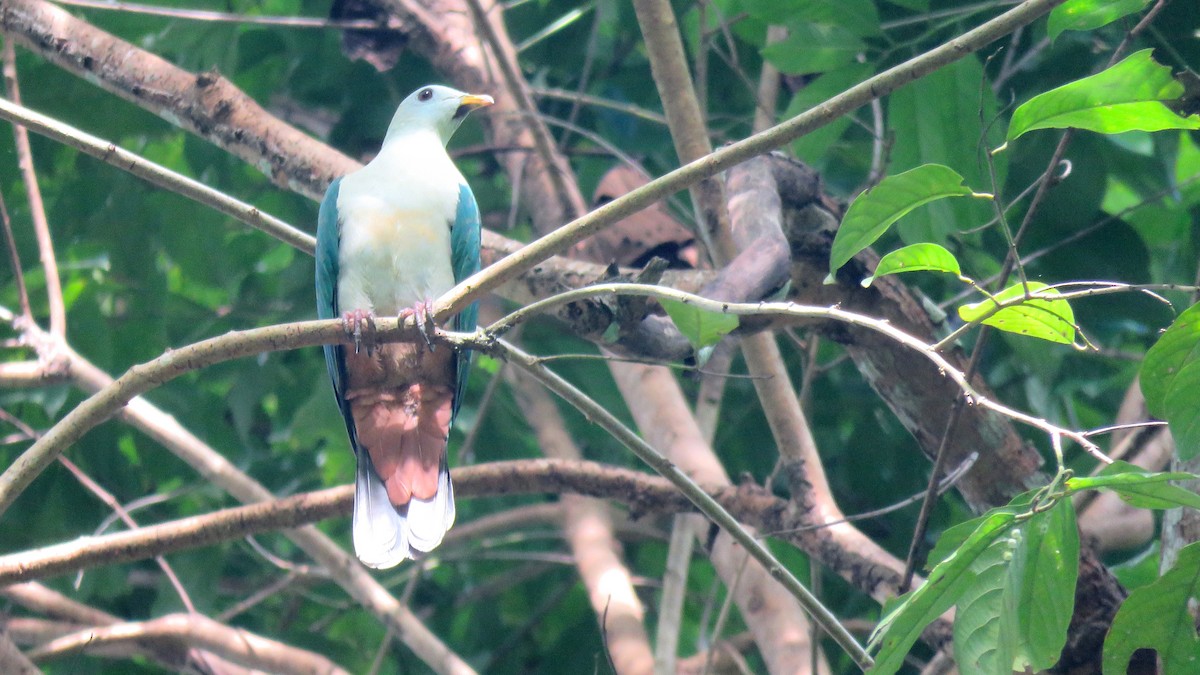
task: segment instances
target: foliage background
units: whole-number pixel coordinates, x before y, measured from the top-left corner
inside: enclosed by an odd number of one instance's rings
[[[72,347],[112,375],[175,347],[232,330],[313,318],[311,258],[219,214],[36,135],[32,150],[57,251]],[[764,51],[784,73],[780,120],[973,26],[1009,3],[922,2],[720,0],[674,3],[692,59],[704,53],[709,121],[715,143],[748,136],[768,23],[785,24],[807,40]],[[931,161],[952,165],[977,189],[992,190],[978,150],[998,145],[1014,102],[1099,70],[1137,15],[1092,32],[1069,31],[1049,42],[1044,20],[881,101],[882,147],[875,143],[873,112],[866,108],[792,144],[790,151],[820,171],[830,194],[848,200],[872,179],[873,155],[881,151],[888,174]],[[409,566],[379,576],[449,645],[484,673],[605,671],[603,636],[560,536],[548,524],[447,546],[414,585]],[[1054,249],[1028,266],[1030,279],[1189,283],[1195,279],[1198,187],[1177,182],[1197,173],[1195,134],[1135,132],[1111,137],[1077,133],[1070,150],[1071,176],[1043,204],[1023,250]],[[200,21],[72,6],[71,13],[193,72],[216,70],[277,115],[357,159],[375,151],[398,100],[419,85],[444,79],[417,55],[407,54],[387,73],[343,55],[340,30]],[[348,483],[353,467],[317,348],[230,362],[189,374],[153,391],[148,398],[279,495]],[[1110,424],[1148,346],[1173,316],[1170,307],[1129,293],[1080,303],[1076,315],[1102,352],[1088,353],[1000,334],[984,353],[983,370],[1000,400],[1071,428]],[[257,168],[19,48],[16,61],[26,106],[112,141],[312,232],[317,204],[274,185]],[[526,0],[507,3],[504,15],[526,78],[537,87],[572,89],[650,110],[661,109],[631,5],[621,0]],[[846,514],[880,508],[924,489],[929,469],[912,439],[833,344],[821,342],[807,410],[836,497]],[[231,623],[328,656],[353,673],[371,669],[381,643],[387,654],[377,672],[415,673],[425,669],[335,586],[310,576],[234,618]],[[68,456],[123,503],[163,495],[134,514],[143,522],[159,522],[236,504],[146,437],[116,420],[89,432]],[[23,495],[0,523],[2,552],[34,548],[97,530],[111,513],[56,464]],[[200,613],[217,614],[287,573],[243,540],[168,556]],[[541,453],[507,384],[480,410],[478,406],[498,364],[481,357],[451,445],[453,454],[470,433],[474,462],[535,457]],[[151,560],[47,582],[83,602],[133,620],[181,610],[180,599]],[[765,481],[777,459],[751,380],[729,378],[714,445],[729,474]],[[662,175],[677,164],[666,127],[619,111],[546,97],[538,105],[547,117],[568,119]],[[1005,249],[998,231],[968,231],[990,215],[974,205],[938,204],[904,221],[899,238],[946,241],[977,279],[995,273]],[[0,133],[0,180],[36,317],[47,316],[45,284],[12,138]],[[468,122],[452,143],[492,228],[505,228],[513,191],[476,123]],[[1174,1],[1136,42],[1175,68],[1200,65],[1200,5]],[[655,517],[621,541],[652,627],[670,520]],[[690,568],[680,653],[705,649],[724,590],[703,555]],[[42,431],[84,398],[77,389],[63,385],[0,390],[0,408]],[[1043,172],[1058,135],[1043,130],[1012,146],[999,162],[997,192],[1012,198]],[[192,0],[160,4],[256,16],[327,16],[326,2]],[[604,145],[554,127],[586,194],[614,162]],[[859,523],[868,536],[902,559],[906,555],[918,511],[915,506]],[[623,418],[631,419],[603,364],[572,360],[558,369]],[[590,459],[631,467],[639,466],[617,443],[564,407],[573,437]],[[877,620],[879,607],[833,575],[822,574],[821,598],[844,619]],[[549,320],[530,325],[521,339],[538,354],[596,352]],[[49,672],[157,672],[156,665],[75,655],[47,665]],[[459,522],[551,497],[468,500],[460,504]],[[953,492],[936,507],[927,543],[970,512]],[[287,539],[274,533],[256,541],[275,556],[302,565],[305,558]],[[936,301],[958,292],[953,282],[932,275],[907,280]],[[1066,244],[1066,238],[1129,206],[1164,192],[1169,195]],[[803,380],[806,350],[780,337],[795,382]],[[785,545],[772,548],[797,574],[808,576],[807,558]],[[18,307],[12,269],[3,269],[0,305]],[[14,426],[0,460],[6,466],[27,444]],[[321,522],[321,529],[348,545],[348,520]],[[520,215],[508,237],[531,238],[530,227]],[[849,663],[829,649],[834,672],[852,672]],[[735,611],[724,634],[744,631]],[[698,382],[684,374],[684,389],[694,396]],[[1140,553],[1111,551],[1112,564]],[[1029,439],[1047,453],[1047,439],[1030,433]],[[28,357],[24,350],[8,349],[9,360]],[[765,667],[750,649],[749,669]]]

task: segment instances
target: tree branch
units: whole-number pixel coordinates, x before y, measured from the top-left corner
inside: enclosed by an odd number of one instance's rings
[[[613,525],[604,501],[565,493],[560,500],[563,511],[562,527],[602,631],[606,636],[605,644],[618,674],[650,674],[653,669],[653,657],[644,624],[644,609],[634,590],[631,575],[620,555],[620,545],[613,535]],[[508,379],[514,386],[514,394],[537,438],[539,447],[548,458],[580,462],[582,454],[572,440],[554,400],[527,374],[515,374]]]
[[[89,628],[54,640],[30,652],[30,658],[36,662],[45,662],[94,648],[133,642],[140,643],[174,643],[189,647],[203,648],[244,666],[269,672],[344,675],[348,672],[323,656],[269,639],[240,628],[232,628],[199,614],[173,614],[142,622],[132,622]]]

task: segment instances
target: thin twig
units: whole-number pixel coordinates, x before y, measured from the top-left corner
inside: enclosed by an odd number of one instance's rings
[[[30,214],[38,245],[40,259],[44,272],[50,319],[50,333],[60,338],[66,335],[66,312],[53,242],[37,177],[27,130],[22,125],[14,125],[13,131],[18,163],[26,191]],[[20,105],[20,90],[17,76],[13,41],[7,38],[4,42],[3,55],[4,61],[3,72],[8,96],[16,104]]]
[[[73,462],[61,454],[57,459],[76,479],[81,484],[120,517],[125,524],[133,530],[140,526],[125,510],[117,499],[89,476]],[[196,609],[187,591],[169,563],[161,555],[155,557],[156,563],[174,588],[186,610],[190,613],[196,613]],[[75,586],[78,590],[78,581]]]
[[[2,222],[6,239],[10,262],[18,292],[20,311],[25,321],[29,322],[33,321],[31,306],[25,281],[11,221],[2,190],[0,190],[0,222]]]

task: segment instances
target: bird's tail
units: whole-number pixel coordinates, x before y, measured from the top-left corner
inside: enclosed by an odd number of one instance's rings
[[[452,411],[452,396],[448,387],[414,384],[402,390],[366,392],[357,392],[350,404],[356,428],[358,465],[357,469],[353,531],[356,554],[368,566],[379,568],[391,567],[421,552],[427,552],[439,545],[456,518],[453,495],[445,453]]]
[[[437,492],[429,499],[412,498],[406,506],[398,508],[392,505],[384,485],[375,470],[369,454],[361,451],[358,456],[352,528],[354,546],[357,557],[368,567],[383,569],[394,567],[404,560],[430,551],[441,543],[445,533],[454,524],[455,512],[453,489],[448,468],[444,460],[439,468]]]

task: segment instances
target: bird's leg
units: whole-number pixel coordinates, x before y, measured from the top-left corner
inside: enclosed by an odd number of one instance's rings
[[[416,324],[422,336],[427,347],[432,351],[435,347],[432,338],[436,329],[433,317],[433,307],[432,300],[427,299],[416,302],[412,307],[401,310],[400,317],[405,318],[408,316],[413,316]]]
[[[347,334],[353,336],[356,355],[360,353],[361,348],[365,343],[368,356],[373,351],[375,344],[375,335],[376,327],[372,310],[355,309],[344,313],[342,319],[343,328]]]

